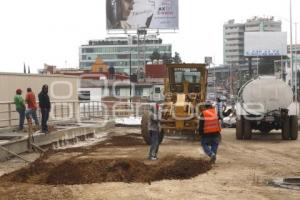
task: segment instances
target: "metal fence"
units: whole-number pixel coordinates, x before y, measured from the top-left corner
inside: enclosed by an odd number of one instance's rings
[[[77,122],[95,119],[99,119],[108,120],[112,119],[125,117],[129,116],[133,116],[137,117],[142,115],[144,111],[149,109],[150,103],[135,102],[103,101],[52,101],[51,104],[51,111],[49,117],[49,122],[57,121],[61,122],[73,120]],[[19,115],[15,108],[14,102],[0,102],[0,127],[14,127],[18,125],[19,121]],[[41,114],[38,108],[37,115],[40,122],[41,120]]]

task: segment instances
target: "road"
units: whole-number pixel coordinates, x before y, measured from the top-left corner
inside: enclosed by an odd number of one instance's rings
[[[278,200],[286,199],[293,200],[300,199],[300,191],[273,187],[266,184],[269,179],[293,176],[300,176],[300,141],[282,141],[279,133],[274,133],[270,135],[254,135],[253,139],[248,141],[237,141],[235,138],[235,129],[224,129],[222,132],[222,138],[216,163],[211,170],[206,173],[197,176],[186,180],[165,180],[152,182],[151,184],[145,183],[125,183],[117,182],[99,183],[76,185],[57,185],[59,186],[9,182],[0,182],[0,199],[85,199],[111,199],[115,200],[124,199],[162,199],[166,200],[183,199],[220,199],[224,200],[241,199],[248,199],[263,200],[267,199]],[[160,147],[159,154],[159,160],[172,155],[206,159],[197,141],[183,140],[175,140],[167,137]],[[97,149],[93,152],[84,156],[95,159],[116,158],[129,158],[145,161],[148,153],[148,146],[144,145],[138,145],[136,146],[126,146],[102,148]],[[23,166],[20,161],[14,159],[0,164],[0,174],[10,172]],[[139,129],[133,128],[115,128],[111,130],[111,134],[118,135],[139,133]],[[52,155],[48,159],[49,162],[57,162],[68,158],[74,156],[74,152],[70,153],[65,152]],[[37,154],[27,154],[27,158],[36,158]]]

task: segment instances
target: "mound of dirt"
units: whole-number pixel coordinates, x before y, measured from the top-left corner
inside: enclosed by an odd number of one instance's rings
[[[146,145],[144,141],[141,137],[141,135],[139,135],[139,138],[135,137],[132,136],[134,135],[128,134],[130,135],[117,136],[113,136],[105,140],[90,146],[78,147],[73,147],[65,149],[53,150],[55,149],[50,149],[45,153],[44,157],[48,156],[61,152],[70,153],[77,152],[88,153],[94,151],[99,148],[112,147],[116,146],[121,147],[129,147],[142,145]]]
[[[84,184],[108,182],[140,182],[149,183],[152,181],[157,181],[165,179],[187,179],[206,172],[212,168],[208,161],[197,159],[181,157],[169,157],[158,161],[149,163],[137,160],[127,159],[109,159],[105,160],[85,159],[70,159],[62,163],[55,165],[38,160],[30,165],[30,166],[6,175],[0,178],[0,181],[6,181],[21,182],[37,184],[47,184],[54,185],[65,184],[69,185],[76,184]]]
[[[126,135],[122,136],[114,136],[110,138],[109,139],[99,143],[93,146],[93,148],[105,147],[118,146],[122,147],[129,146],[145,145],[145,143],[141,137],[140,135],[140,138],[129,136],[131,135]]]

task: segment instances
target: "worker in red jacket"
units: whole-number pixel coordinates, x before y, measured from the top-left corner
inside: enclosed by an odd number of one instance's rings
[[[36,127],[38,128],[39,126],[39,122],[37,116],[37,104],[35,95],[31,88],[30,87],[28,88],[27,89],[26,99],[25,99],[27,103],[27,109],[25,113],[26,113],[26,115],[27,119],[31,117],[34,119]]]
[[[215,163],[217,151],[220,140],[220,135],[221,129],[216,109],[211,104],[207,104],[202,112],[202,114],[199,121],[199,133],[201,136],[201,144],[206,155],[208,155],[210,158],[211,163]]]

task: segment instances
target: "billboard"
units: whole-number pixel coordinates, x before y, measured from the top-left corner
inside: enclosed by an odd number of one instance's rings
[[[140,28],[157,29],[178,29],[178,0],[106,0],[106,18],[107,30],[132,30]]]
[[[287,55],[287,33],[285,32],[245,32],[244,41],[245,46],[244,47],[244,56],[249,57],[253,57],[272,56],[282,56]]]

